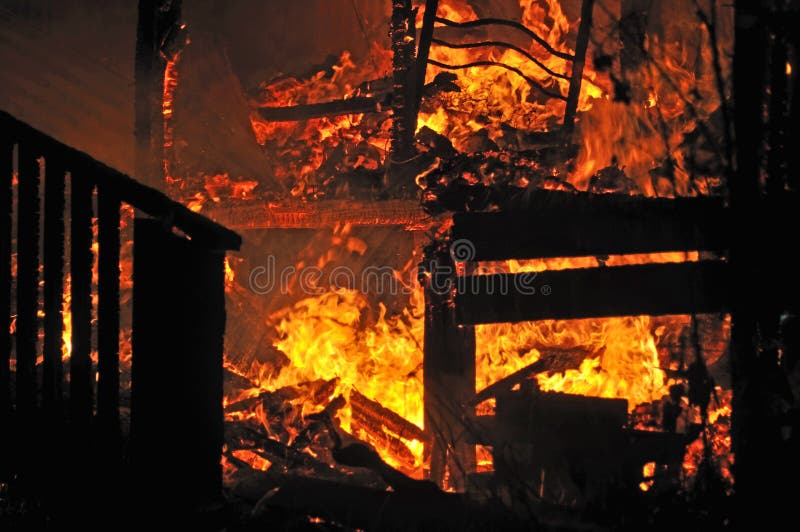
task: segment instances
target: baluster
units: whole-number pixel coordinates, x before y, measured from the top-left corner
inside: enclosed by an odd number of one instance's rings
[[[71,421],[78,431],[88,430],[92,414],[92,365],[90,356],[91,350],[91,297],[92,275],[92,203],[93,185],[85,175],[76,175],[72,173],[71,178],[72,193],[71,198],[70,261],[71,281],[72,336],[72,349],[70,365],[70,405]]]
[[[16,333],[16,407],[21,419],[27,422],[30,418],[36,405],[36,363],[38,338],[39,282],[40,196],[40,171],[37,155],[30,145],[23,142],[19,147],[18,223],[17,244],[17,310]]]
[[[99,221],[98,238],[99,242],[98,319],[98,370],[99,374],[97,416],[98,424],[105,435],[114,441],[119,431],[119,383],[120,273],[119,265],[120,251],[120,201],[112,187],[100,186],[98,190],[98,215]]]
[[[51,423],[60,420],[63,415],[63,376],[62,353],[63,319],[62,311],[63,297],[64,251],[65,226],[64,217],[65,195],[65,171],[62,161],[55,157],[47,157],[45,161],[45,179],[44,208],[45,212],[44,229],[44,348],[42,402],[46,418]]]

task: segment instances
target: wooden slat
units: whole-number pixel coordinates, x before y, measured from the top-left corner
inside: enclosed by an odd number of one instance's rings
[[[12,193],[13,153],[14,147],[11,139],[7,137],[4,130],[0,135],[0,424],[7,422],[11,407],[10,372],[11,338],[10,332],[11,316],[11,252],[12,230]]]
[[[471,324],[530,321],[544,319],[561,319],[639,315],[658,315],[719,312],[727,308],[730,290],[727,265],[721,262],[703,261],[690,263],[652,264],[540,272],[536,274],[500,274],[462,278],[462,285],[457,289],[456,306],[461,323]]]
[[[39,282],[40,196],[40,171],[37,159],[39,153],[31,148],[30,144],[22,142],[19,147],[19,162],[17,256],[17,310],[16,333],[16,408],[23,418],[30,415],[36,406],[36,374],[35,369],[38,338]]]
[[[461,213],[454,215],[453,240],[465,239],[471,242],[475,249],[473,260],[482,261],[554,257],[565,257],[689,250],[721,250],[727,248],[729,229],[727,212],[720,198],[693,198],[655,199],[613,194],[602,195],[539,190],[531,194],[525,210],[484,213]]]
[[[91,349],[91,322],[92,244],[92,199],[93,187],[87,176],[72,174],[71,179],[71,207],[70,248],[72,331],[72,350],[70,364],[70,410],[72,423],[79,427],[87,427],[91,419],[92,409],[92,366],[90,357]]]
[[[43,407],[50,421],[58,420],[63,412],[63,384],[62,345],[63,317],[62,313],[65,237],[64,209],[65,205],[65,169],[61,160],[55,157],[48,157],[45,162],[44,281],[44,348],[42,397]]]
[[[98,315],[98,377],[97,418],[98,424],[107,435],[115,435],[119,427],[119,379],[120,273],[119,265],[120,255],[120,202],[111,189],[101,188],[98,192],[98,240],[99,244]]]

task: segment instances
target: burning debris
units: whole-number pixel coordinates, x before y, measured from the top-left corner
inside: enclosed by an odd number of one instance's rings
[[[589,206],[593,195],[610,195],[632,213],[638,197],[719,196],[725,161],[719,157],[724,99],[714,78],[709,38],[694,19],[668,27],[638,44],[636,61],[617,59],[619,42],[632,47],[630,39],[610,25],[594,27],[578,93],[570,94],[571,77],[580,18],[556,0],[507,2],[514,23],[500,29],[478,22],[488,17],[479,2],[449,0],[439,2],[413,133],[413,154],[398,171],[417,188],[393,185],[391,151],[397,133],[391,116],[400,110],[396,85],[398,51],[374,42],[360,61],[346,51],[294,75],[279,73],[247,92],[252,130],[269,169],[269,176],[169,175],[170,189],[198,211],[260,205],[257,216],[267,216],[281,227],[307,227],[306,210],[341,201],[354,206],[420,197],[424,212],[435,217],[451,213],[526,212],[549,200],[537,191],[559,192]],[[233,491],[254,472],[264,473],[276,487],[305,476],[373,489],[390,487],[385,468],[419,481],[431,473],[431,427],[425,427],[423,357],[425,307],[422,287],[406,280],[413,293],[405,309],[390,308],[354,291],[332,287],[322,294],[294,300],[290,306],[264,315],[258,326],[269,330],[261,362],[239,366],[237,353],[229,353],[226,415],[228,426],[226,466]],[[650,467],[643,481],[653,493],[665,486],[689,486],[712,458],[729,480],[729,442],[726,438],[730,392],[718,387],[713,401],[700,411],[682,356],[688,345],[675,340],[692,327],[687,316],[632,316],[480,325],[475,327],[476,382],[471,405],[484,415],[496,414],[498,391],[535,390],[542,400],[577,395],[602,401],[625,400],[624,425],[635,431],[677,434],[678,459]],[[493,264],[487,273],[517,273],[699,261],[701,253],[691,251],[502,262]],[[704,362],[714,371],[727,339],[726,322],[702,316]],[[569,143],[559,130],[571,101],[580,115]],[[231,297],[247,300],[243,272],[235,266]],[[448,226],[432,218],[424,223],[446,242]],[[423,40],[424,6],[416,6],[416,38]],[[359,460],[336,459],[347,445],[357,445]],[[318,264],[330,263],[330,253],[320,249]],[[576,504],[576,498],[559,496],[559,503]],[[484,458],[483,470],[493,471],[492,459]],[[299,268],[316,261],[308,258],[295,264]],[[594,13],[609,24],[614,16]]]

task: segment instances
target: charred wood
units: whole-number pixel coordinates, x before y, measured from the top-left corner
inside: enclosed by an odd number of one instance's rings
[[[568,369],[577,369],[583,360],[591,356],[599,356],[599,352],[579,347],[565,353],[544,355],[538,360],[485,388],[476,394],[469,404],[475,406],[486,400],[497,396],[497,394],[505,392],[529,379],[534,374],[553,371],[562,372]]]
[[[657,252],[665,250],[711,250],[724,249],[729,241],[728,223],[729,217],[720,198],[691,198],[657,199],[611,194],[601,195],[542,190],[536,190],[527,197],[525,207],[517,211],[474,213],[458,213],[454,215],[453,239],[467,239],[475,246],[475,260],[491,260]],[[521,231],[508,232],[508,228],[520,228]]]
[[[456,305],[461,323],[469,324],[529,321],[541,319],[569,319],[644,314],[657,315],[719,312],[729,307],[729,272],[726,264],[714,261],[669,264],[650,264],[630,266],[578,269],[533,273],[482,275],[462,278],[464,285],[473,287],[456,295]]]
[[[349,400],[353,412],[353,416],[366,424],[383,426],[392,433],[400,437],[408,439],[415,439],[421,441],[425,441],[426,437],[424,431],[409,421],[379,403],[368,398],[356,390],[351,390]]]
[[[256,110],[259,116],[268,121],[297,121],[348,114],[358,114],[385,111],[391,103],[390,97],[353,97],[351,98],[321,103],[308,104],[289,107],[261,107]]]

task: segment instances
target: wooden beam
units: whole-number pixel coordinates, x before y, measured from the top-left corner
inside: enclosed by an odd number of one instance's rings
[[[343,200],[322,200],[314,202],[283,202],[279,205],[273,205],[263,202],[240,203],[228,205],[205,205],[200,213],[225,226],[236,230],[251,229],[296,229],[332,226],[338,223],[347,223],[353,225],[397,225],[412,229],[421,229],[429,227],[433,222],[433,218],[425,213],[416,200],[357,201]]]
[[[269,121],[299,121],[331,116],[336,116],[348,114],[354,114],[388,112],[389,98],[361,97],[351,98],[326,102],[284,107],[262,107],[257,109],[258,116]]]
[[[719,312],[727,307],[731,289],[729,282],[727,265],[721,262],[704,261],[689,263],[653,264],[554,271],[525,274],[502,274],[463,277],[456,295],[456,307],[460,323],[471,324],[530,321],[545,319],[565,319],[649,314],[658,315]]]
[[[729,242],[728,215],[720,198],[694,198],[656,199],[614,194],[602,195],[541,190],[531,193],[527,209],[518,211],[479,213],[458,213],[454,215],[453,240],[468,239],[476,250],[472,260],[481,261],[554,257],[565,257],[689,250],[724,250]]]

